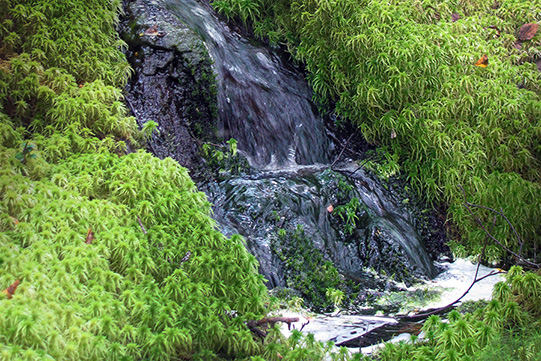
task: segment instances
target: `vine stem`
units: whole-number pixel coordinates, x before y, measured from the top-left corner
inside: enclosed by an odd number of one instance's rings
[[[488,231],[481,220],[475,216],[471,208],[479,208],[488,210],[502,216],[510,226],[518,240],[520,245],[520,253],[522,253],[522,241],[518,235],[518,234],[513,226],[506,216],[503,213],[489,207],[474,204],[467,201],[466,194],[464,189],[461,185],[457,185],[462,191],[464,199],[464,204],[468,210],[470,214],[475,221],[483,230],[487,235],[492,240],[510,254],[514,255],[517,259],[521,261],[526,265],[533,268],[539,268],[541,264],[537,264],[526,259],[521,256],[521,255],[514,252],[505,246]]]
[[[331,167],[330,165],[331,170],[335,170],[333,168],[335,165],[339,160],[343,154],[348,144],[352,138],[357,132],[358,128],[356,131],[349,136],[344,145],[341,151],[337,157],[331,165]]]

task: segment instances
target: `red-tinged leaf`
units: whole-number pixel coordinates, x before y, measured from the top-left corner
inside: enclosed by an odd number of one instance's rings
[[[522,42],[519,40],[517,40],[516,42],[515,40],[514,47],[515,48],[520,50],[522,47]]]
[[[487,55],[483,55],[474,65],[480,67],[486,68],[488,65],[488,57]]]
[[[16,225],[19,223],[19,220],[14,217],[10,216],[10,218],[13,222],[15,226]]]
[[[500,7],[500,3],[496,0],[494,0],[494,2],[492,6],[490,7],[495,10],[499,8]]]
[[[531,40],[536,34],[538,30],[539,25],[536,23],[527,23],[522,26],[519,31],[519,37],[518,35],[519,40],[524,41]]]
[[[89,228],[87,232],[87,234],[85,242],[87,244],[91,244],[94,239],[94,234],[90,228]]]
[[[6,294],[8,299],[11,299],[13,295],[20,283],[20,280],[16,280],[14,283],[4,290],[3,289],[2,293]]]
[[[452,22],[455,22],[459,20],[460,19],[460,15],[457,13],[453,13],[452,16]]]
[[[327,207],[327,211],[330,213],[332,213],[334,209],[333,205],[331,204]]]

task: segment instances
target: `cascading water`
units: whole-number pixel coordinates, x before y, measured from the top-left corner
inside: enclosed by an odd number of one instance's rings
[[[224,234],[238,233],[246,237],[248,249],[258,258],[261,266],[260,271],[269,281],[270,287],[287,285],[284,274],[284,265],[276,255],[276,235],[279,229],[294,229],[301,225],[313,245],[348,278],[362,281],[367,267],[384,271],[388,274],[409,272],[416,275],[435,276],[435,270],[404,207],[391,198],[382,186],[362,172],[356,172],[354,176],[346,177],[328,170],[333,146],[326,133],[324,122],[311,101],[311,92],[302,73],[291,66],[276,52],[248,41],[232,30],[203,5],[193,0],[163,0],[169,11],[200,35],[211,57],[218,86],[219,133],[223,139],[236,138],[239,150],[255,170],[250,176],[237,177],[233,176],[207,185],[204,190],[215,205],[215,216]],[[337,184],[346,189],[342,198],[361,200],[363,205],[355,217],[361,218],[355,225],[355,229],[344,235],[343,225],[328,206],[340,204]],[[342,165],[343,171],[348,174],[347,165]]]
[[[214,62],[213,68],[216,74],[218,83],[218,102],[221,137],[225,139],[234,138],[238,141],[239,149],[248,159],[252,166],[262,169],[279,169],[298,165],[324,164],[329,162],[328,143],[323,123],[311,101],[311,94],[302,74],[292,68],[275,53],[263,47],[252,44],[221,22],[202,5],[194,0],[166,0],[167,8],[201,36]]]

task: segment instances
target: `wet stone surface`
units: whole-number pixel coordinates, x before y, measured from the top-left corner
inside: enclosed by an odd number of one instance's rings
[[[160,157],[170,156],[192,171],[192,177],[201,179],[201,171],[215,163],[214,179],[198,183],[214,205],[215,217],[222,232],[227,235],[238,233],[246,237],[248,250],[259,259],[261,273],[267,278],[269,287],[297,287],[301,295],[325,299],[325,287],[341,288],[348,293],[350,303],[361,303],[387,290],[398,290],[395,280],[409,284],[419,278],[433,277],[438,272],[431,262],[438,254],[432,224],[420,220],[418,214],[403,205],[406,197],[362,170],[351,177],[349,166],[358,167],[350,160],[336,165],[339,172],[328,172],[331,163],[346,140],[329,132],[311,100],[312,94],[301,72],[272,50],[243,38],[223,23],[207,8],[192,0],[137,0],[125,4],[126,14],[121,27],[122,36],[129,45],[127,55],[135,72],[127,87],[127,100],[141,127],[149,120],[157,121],[159,132],[149,141],[149,150]],[[238,169],[240,154],[253,167],[247,172]],[[235,152],[224,142],[214,141],[218,133],[225,140],[235,138]],[[201,140],[210,140],[219,144],[207,152]],[[344,159],[359,156],[345,152]],[[206,151],[213,159],[199,157]]]
[[[200,37],[180,21],[166,11],[155,1],[138,0],[125,3],[125,14],[120,25],[120,34],[129,46],[126,55],[135,72],[126,88],[126,100],[141,127],[150,120],[159,123],[158,132],[153,135],[149,148],[155,155],[161,158],[169,156],[175,159],[182,165],[192,169],[200,163],[198,147],[202,139],[215,139],[217,114],[216,105],[215,79],[211,67],[211,61]]]

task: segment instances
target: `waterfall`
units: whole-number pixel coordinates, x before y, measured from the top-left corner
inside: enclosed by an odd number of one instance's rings
[[[362,171],[348,177],[348,164],[342,164],[343,175],[328,170],[334,145],[327,135],[324,122],[311,100],[312,94],[303,73],[289,63],[283,54],[244,38],[219,19],[210,9],[194,0],[162,0],[170,13],[186,24],[200,36],[213,61],[212,68],[216,76],[218,96],[219,135],[225,140],[232,138],[237,139],[239,152],[247,159],[254,172],[249,176],[230,176],[202,186],[214,206],[215,217],[222,231],[227,235],[238,233],[246,237],[248,250],[257,257],[260,263],[260,272],[267,278],[269,287],[286,286],[285,265],[277,257],[272,245],[278,230],[302,227],[315,248],[338,268],[342,274],[357,280],[364,279],[367,267],[384,270],[389,275],[393,273],[410,273],[418,276],[433,277],[436,272],[419,236],[410,213],[377,181]],[[338,177],[348,190],[347,197],[361,200],[363,212],[362,220],[354,231],[346,237],[336,215],[329,211],[329,205],[338,203],[337,189]]]
[[[264,47],[253,44],[234,32],[201,4],[194,0],[166,0],[167,8],[201,36],[214,63],[213,68],[216,74],[218,85],[218,102],[221,137],[225,139],[234,138],[238,141],[239,149],[248,159],[252,166],[262,169],[281,169],[298,165],[325,164],[329,162],[328,140],[326,136],[323,122],[311,100],[311,92],[301,73],[293,68],[276,53]]]

